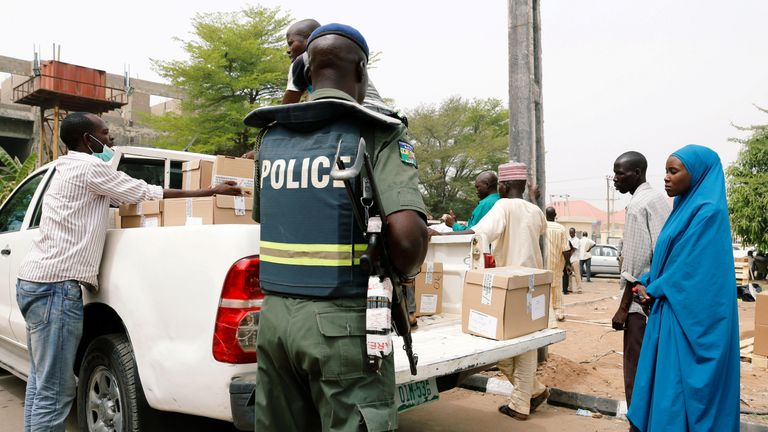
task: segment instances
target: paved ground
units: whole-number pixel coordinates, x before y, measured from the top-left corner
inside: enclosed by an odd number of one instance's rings
[[[23,406],[25,386],[25,382],[0,368],[0,432],[15,432],[23,430]],[[232,423],[216,421],[210,419],[176,414],[163,415],[163,430],[170,431],[207,432],[214,431],[218,432],[237,431],[231,424]],[[66,432],[78,432],[76,415],[74,411],[69,415]]]

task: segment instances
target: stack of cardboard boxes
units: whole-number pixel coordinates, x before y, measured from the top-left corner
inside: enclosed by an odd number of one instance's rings
[[[182,167],[182,190],[204,189],[229,181],[234,181],[243,189],[243,196],[216,195],[208,197],[167,199],[158,201],[149,201],[133,205],[121,206],[119,212],[121,228],[224,224],[254,224],[252,217],[254,177],[254,160],[224,156],[217,156],[215,161],[197,160],[184,163]]]
[[[502,267],[478,270],[471,270],[466,273],[464,280],[462,312],[462,332],[497,340],[505,340],[528,334],[548,327],[550,303],[550,286],[553,276],[551,271],[522,267]],[[443,263],[427,261],[423,264],[415,282],[416,316],[434,315],[442,313],[442,288],[444,276]]]

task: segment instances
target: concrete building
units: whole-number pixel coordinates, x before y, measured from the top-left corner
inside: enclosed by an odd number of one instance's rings
[[[170,111],[178,112],[183,93],[179,89],[165,84],[136,79],[130,80],[130,89],[125,89],[123,75],[106,73],[106,86],[126,90],[128,104],[118,109],[103,113],[102,117],[108,125],[117,145],[151,146],[158,133],[147,126],[146,119],[150,114],[160,114]],[[0,84],[0,145],[11,155],[23,160],[35,149],[40,138],[40,108],[16,103],[13,90],[33,76],[31,61],[0,56],[0,73],[7,74]],[[169,99],[150,107],[150,99],[153,95]],[[50,140],[50,132],[46,131],[46,140]],[[51,110],[46,113],[51,116]]]

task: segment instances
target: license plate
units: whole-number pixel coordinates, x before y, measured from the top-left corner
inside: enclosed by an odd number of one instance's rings
[[[398,411],[402,412],[422,404],[440,399],[435,378],[430,378],[426,380],[402,384],[396,386],[396,400],[398,404]]]

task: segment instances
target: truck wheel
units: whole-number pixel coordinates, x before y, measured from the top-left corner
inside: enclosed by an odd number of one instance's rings
[[[87,348],[80,369],[77,396],[77,411],[80,431],[138,432],[147,419],[151,410],[146,401],[139,380],[132,348],[125,334],[111,334],[95,338]]]

